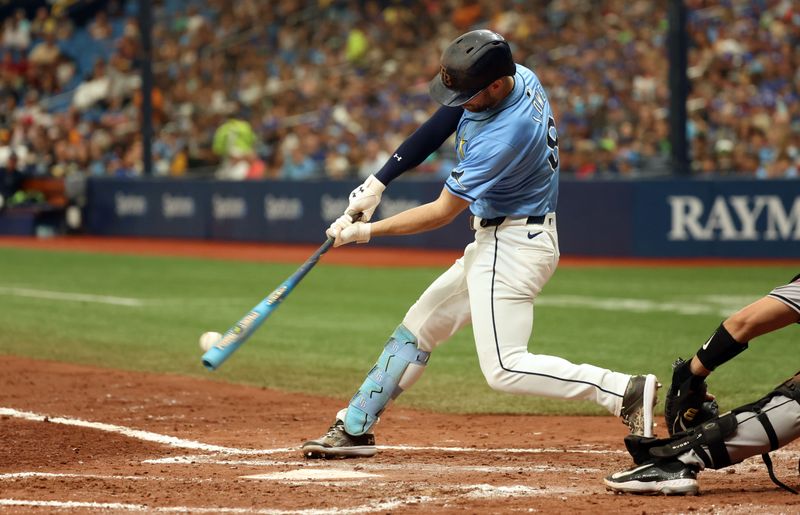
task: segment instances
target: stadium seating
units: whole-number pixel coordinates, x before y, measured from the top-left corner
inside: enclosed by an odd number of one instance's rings
[[[437,51],[454,36],[473,27],[489,27],[504,33],[513,44],[516,58],[536,71],[546,86],[558,118],[563,175],[577,177],[651,177],[670,173],[665,2],[644,1],[627,10],[624,0],[552,2],[543,1],[481,0],[470,2],[304,2],[288,1],[231,3],[221,0],[165,0],[154,3],[155,147],[159,148],[157,175],[183,175],[187,169],[215,167],[221,158],[210,151],[214,131],[229,117],[244,117],[258,136],[254,166],[271,178],[283,178],[288,169],[285,164],[300,140],[316,171],[310,177],[356,178],[367,174],[436,107],[426,96],[426,83],[436,71]],[[696,175],[772,178],[797,177],[800,164],[800,90],[796,68],[800,36],[800,15],[790,2],[755,3],[733,0],[720,4],[689,0],[690,76],[694,80],[689,107],[693,170]],[[137,136],[139,95],[128,87],[117,102],[110,99],[76,114],[74,90],[91,78],[96,61],[120,60],[122,68],[134,66],[139,44],[136,26],[137,0],[70,2],[73,6],[90,3],[110,11],[111,37],[95,41],[87,24],[71,22],[69,7],[60,15],[51,11],[47,23],[58,35],[64,61],[23,77],[22,86],[0,92],[16,96],[19,112],[8,118],[25,119],[32,108],[22,101],[30,90],[35,90],[41,111],[32,120],[51,141],[39,148],[64,147],[54,140],[69,140],[70,152],[31,152],[30,172],[55,175],[71,173],[135,176],[142,173],[140,147]],[[448,145],[417,169],[417,177],[442,178],[452,166],[452,147]],[[3,44],[0,54],[13,53],[12,66],[29,67],[24,57],[42,37],[33,31],[29,48],[23,50]],[[34,147],[33,136],[26,133],[19,143]],[[5,123],[10,132],[24,132]]]

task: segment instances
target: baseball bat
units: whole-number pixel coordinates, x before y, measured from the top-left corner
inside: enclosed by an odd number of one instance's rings
[[[328,251],[334,242],[334,238],[328,238],[296,271],[277,288],[254,307],[235,324],[225,332],[220,341],[211,347],[202,357],[202,365],[209,370],[215,370],[220,367],[225,360],[250,337],[293,290],[304,277],[316,264],[324,253]]]

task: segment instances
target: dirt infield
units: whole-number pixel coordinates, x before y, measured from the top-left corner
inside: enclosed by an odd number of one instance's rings
[[[708,471],[702,475],[702,496],[681,498],[621,496],[606,492],[600,481],[604,475],[630,463],[621,448],[624,427],[613,417],[451,416],[394,407],[378,427],[379,455],[369,459],[329,461],[304,460],[296,447],[323,432],[341,401],[177,376],[135,373],[5,356],[0,358],[0,477],[0,510],[8,513],[85,512],[298,513],[444,513],[585,512],[652,513],[673,512],[788,513],[800,511],[800,499],[775,488],[757,457],[723,472]],[[797,484],[797,444],[774,454],[777,475],[792,484]]]

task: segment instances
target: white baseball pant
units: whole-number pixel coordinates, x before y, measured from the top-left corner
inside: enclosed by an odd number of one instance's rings
[[[581,399],[594,401],[615,415],[619,416],[624,392],[631,376],[586,364],[574,364],[560,357],[528,353],[528,343],[533,327],[534,301],[556,269],[559,259],[559,251],[555,215],[549,213],[542,224],[527,224],[526,218],[506,220],[498,226],[481,227],[480,218],[474,218],[475,240],[465,248],[464,255],[431,284],[406,314],[403,323],[417,338],[419,349],[430,352],[471,321],[481,369],[489,385],[499,391],[564,399]],[[409,373],[402,385],[405,390],[417,380],[423,369],[417,366],[416,373]]]

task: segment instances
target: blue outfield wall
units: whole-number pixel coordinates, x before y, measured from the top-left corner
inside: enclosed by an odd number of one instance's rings
[[[208,180],[110,179],[90,179],[87,189],[86,226],[90,234],[124,236],[146,236],[291,243],[321,243],[325,238],[324,231],[347,207],[349,193],[360,183],[336,181],[312,182],[267,181],[225,182]],[[399,238],[378,238],[372,243],[393,246],[441,248],[462,248],[472,237],[467,226],[467,216],[465,212],[449,227],[427,233]],[[442,185],[434,182],[397,181],[383,198],[375,216],[384,217],[434,199],[439,195]]]
[[[654,257],[763,257],[800,258],[800,181],[701,181],[697,180],[619,181],[562,181],[557,216],[562,254],[573,255]],[[119,179],[102,178],[89,180],[86,212],[87,232],[98,235],[186,238],[319,244],[324,238],[324,230],[346,207],[348,194],[357,182],[222,182],[209,180]],[[451,249],[461,249],[472,239],[465,212],[450,226],[428,233],[404,237],[374,239],[373,245]],[[438,182],[398,180],[386,191],[376,216],[382,218],[437,198],[443,186]]]

